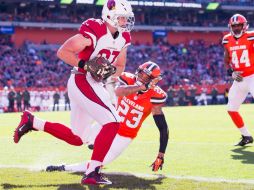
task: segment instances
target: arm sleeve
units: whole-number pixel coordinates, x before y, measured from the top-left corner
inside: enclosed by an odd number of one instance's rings
[[[160,143],[159,152],[164,153],[165,153],[168,142],[169,134],[167,123],[165,118],[164,114],[160,114],[162,115],[154,115],[153,117],[157,127],[158,127],[160,134]]]

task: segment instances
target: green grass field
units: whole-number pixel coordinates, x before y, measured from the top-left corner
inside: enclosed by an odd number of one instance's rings
[[[137,138],[121,156],[112,163],[105,167],[104,172],[108,173],[108,177],[113,181],[112,185],[100,187],[89,187],[80,185],[82,173],[59,173],[61,172],[48,173],[39,170],[50,164],[73,163],[89,159],[91,152],[86,146],[75,147],[62,142],[43,132],[33,132],[28,134],[21,140],[19,144],[14,144],[12,138],[13,132],[20,119],[20,113],[8,114],[0,114],[0,189],[57,189],[61,190],[70,189],[159,189],[182,190],[209,190],[226,189],[233,190],[254,189],[254,146],[240,147],[236,147],[232,146],[240,139],[240,134],[231,121],[227,114],[225,106],[208,106],[206,107],[182,107],[164,108],[164,112],[166,116],[170,129],[170,137],[163,170],[154,174],[149,167],[156,157],[159,145],[159,136],[158,131],[151,116],[146,121]],[[45,113],[35,113],[35,115],[50,121],[60,121],[68,125],[69,123],[69,112],[49,112]],[[253,105],[243,105],[240,111],[251,132],[254,134]]]

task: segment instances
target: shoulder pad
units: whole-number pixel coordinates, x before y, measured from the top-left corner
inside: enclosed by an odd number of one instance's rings
[[[165,103],[167,99],[167,95],[165,91],[163,90],[158,86],[157,86],[153,89],[153,93],[151,97],[151,100],[150,100],[152,104],[163,104]]]
[[[93,40],[96,39],[96,41],[102,36],[106,34],[107,33],[107,29],[105,24],[103,20],[99,19],[89,18],[91,19],[88,19],[82,23],[79,29],[79,33],[86,37],[93,38]]]
[[[229,39],[228,39],[231,35],[231,33],[229,33],[225,35],[224,36],[222,40],[222,43],[223,45],[228,43],[229,41]]]

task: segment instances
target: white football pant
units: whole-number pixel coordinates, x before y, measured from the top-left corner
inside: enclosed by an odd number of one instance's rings
[[[106,165],[110,163],[118,157],[128,146],[132,141],[132,139],[130,138],[124,137],[117,134],[107,154],[104,159],[103,164],[104,165]],[[66,171],[79,172],[86,172],[89,162],[89,161],[85,162],[76,164],[66,165],[65,164],[65,169]]]
[[[241,82],[234,81],[229,91],[228,98],[228,102],[227,107],[228,111],[238,111],[240,107],[241,104],[243,103],[247,96],[249,92],[251,93],[254,98],[254,74],[243,78],[243,81]]]
[[[91,132],[90,128],[93,121],[97,122],[102,126],[108,123],[115,122],[119,122],[120,120],[115,108],[110,101],[110,97],[108,93],[103,86],[103,84],[97,82],[91,77],[90,73],[85,74],[71,74],[71,75],[68,81],[68,94],[70,99],[71,111],[71,129],[74,134],[78,136],[82,139],[83,143],[87,143],[89,141],[89,137]]]

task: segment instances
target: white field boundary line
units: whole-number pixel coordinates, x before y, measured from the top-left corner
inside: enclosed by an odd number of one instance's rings
[[[215,178],[208,177],[194,176],[177,176],[171,175],[153,174],[148,174],[136,173],[118,172],[105,172],[105,174],[117,175],[128,176],[133,176],[145,178],[168,178],[182,180],[191,180],[199,182],[205,182],[220,183],[224,182],[229,183],[234,183],[240,184],[238,183],[245,184],[253,184],[254,186],[254,179],[233,179]],[[31,171],[40,171],[45,170],[46,167],[42,166],[36,166],[18,165],[0,165],[0,169],[3,168],[12,168],[27,169]]]
[[[169,178],[183,180],[191,180],[201,182],[214,182],[218,183],[222,182],[231,183],[237,183],[250,184],[254,184],[254,178],[253,180],[249,179],[233,179],[215,178],[206,177],[194,176],[177,176],[171,175],[153,174],[147,174],[133,173],[115,172],[108,172],[108,174],[113,174],[118,175],[129,176],[133,175],[137,177],[148,178]]]

